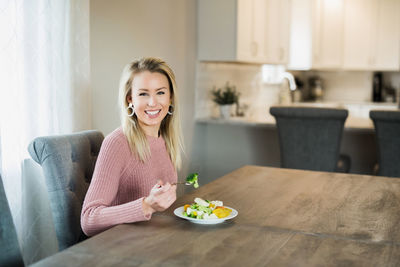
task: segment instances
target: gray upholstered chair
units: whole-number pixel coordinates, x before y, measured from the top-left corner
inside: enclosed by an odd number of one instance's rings
[[[82,206],[93,172],[98,154],[104,137],[102,133],[98,131],[86,131],[67,135],[40,137],[33,140],[29,145],[28,150],[32,158],[42,166],[45,181],[49,195],[51,209],[57,238],[60,251],[86,238],[82,231],[80,224],[80,218]]]
[[[370,110],[370,118],[373,120],[376,134],[377,147],[378,155],[378,175],[382,176],[395,177],[400,177],[400,110],[396,111],[388,111]]]
[[[24,264],[21,253],[17,236],[11,213],[6,196],[4,189],[2,180],[0,175],[0,266],[24,266]]]
[[[340,147],[344,123],[348,115],[348,111],[344,109],[297,107],[270,107],[270,113],[275,117],[279,136],[281,160],[281,167],[285,168],[302,169],[321,171],[331,171],[329,172],[339,171],[338,166]],[[348,158],[346,164],[350,165],[349,158]],[[346,171],[348,172],[350,167],[348,165]]]

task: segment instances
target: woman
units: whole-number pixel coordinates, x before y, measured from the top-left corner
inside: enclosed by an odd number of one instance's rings
[[[127,65],[122,73],[119,90],[120,113],[122,126],[114,131],[104,139],[89,188],[84,201],[81,216],[81,226],[86,235],[91,236],[118,224],[149,220],[153,212],[166,210],[176,199],[176,185],[171,185],[177,182],[177,170],[180,166],[181,161],[180,152],[181,146],[180,123],[177,115],[178,107],[175,77],[170,67],[162,60],[155,58],[144,58]]]

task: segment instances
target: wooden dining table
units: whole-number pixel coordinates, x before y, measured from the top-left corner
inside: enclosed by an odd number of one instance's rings
[[[119,225],[86,240],[35,264],[34,266],[400,266],[400,179],[374,176],[310,171],[254,166],[244,166],[179,198],[167,211],[154,214],[150,221]],[[196,224],[174,215],[173,210],[188,203],[192,203],[195,197],[211,200],[222,200],[224,204],[238,211],[237,217],[219,224],[211,225]],[[201,173],[198,179],[201,185]]]

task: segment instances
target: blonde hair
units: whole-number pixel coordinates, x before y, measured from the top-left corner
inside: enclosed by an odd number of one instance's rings
[[[155,72],[165,75],[168,79],[171,98],[171,105],[173,105],[173,115],[166,115],[161,124],[160,129],[160,133],[164,140],[171,160],[176,170],[180,168],[181,164],[181,151],[183,147],[179,114],[179,108],[177,96],[177,88],[174,74],[171,68],[163,60],[158,58],[149,57],[136,60],[126,65],[121,76],[119,87],[119,93],[120,115],[123,132],[127,138],[132,153],[138,156],[139,160],[143,162],[149,158],[150,154],[150,150],[146,136],[139,124],[136,114],[131,117],[127,114],[131,112],[127,110],[128,104],[127,97],[132,94],[132,83],[135,75],[144,71]]]

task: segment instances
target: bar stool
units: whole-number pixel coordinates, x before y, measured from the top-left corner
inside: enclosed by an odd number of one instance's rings
[[[271,107],[270,112],[275,118],[279,136],[281,159],[281,167],[286,168],[314,170],[318,171],[341,172],[349,172],[351,163],[349,156],[342,155],[340,163],[339,158],[340,146],[344,123],[348,115],[348,111],[344,109],[322,108],[300,107]],[[338,165],[342,166],[340,169]]]
[[[369,115],[373,121],[375,129],[377,145],[378,157],[378,175],[381,176],[396,177],[400,177],[400,111],[375,110],[371,110]]]

